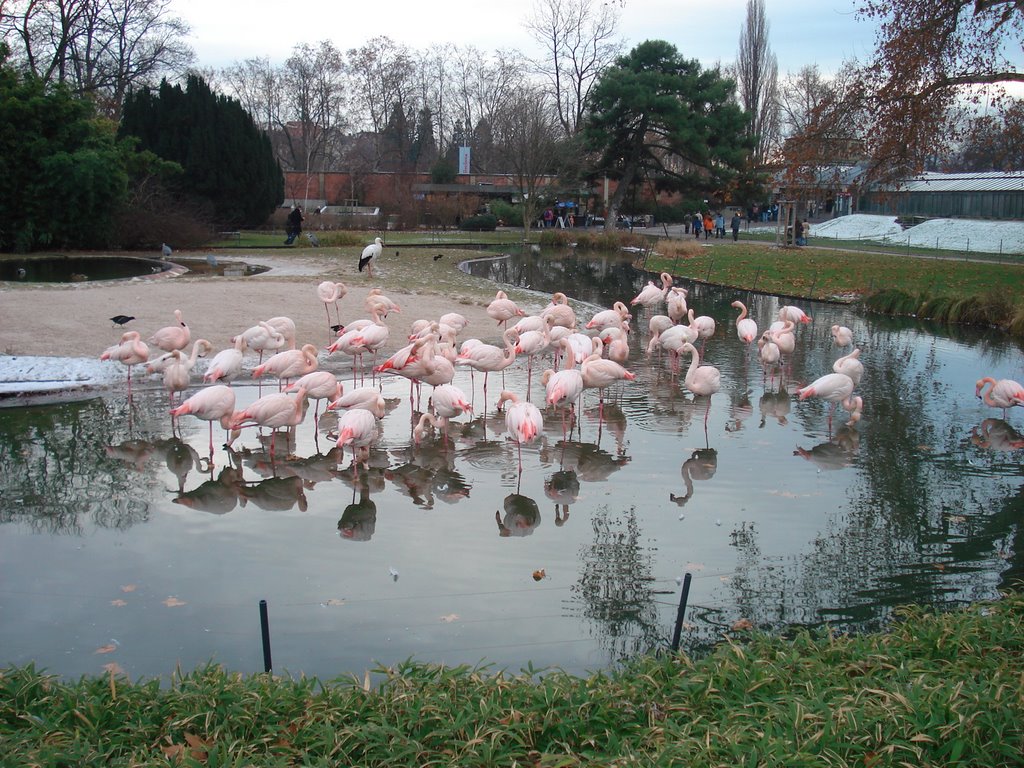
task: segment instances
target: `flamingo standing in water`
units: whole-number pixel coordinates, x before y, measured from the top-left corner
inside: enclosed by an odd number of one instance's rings
[[[628,321],[632,318],[627,306],[622,301],[616,301],[611,309],[601,310],[594,314],[590,320],[586,323],[585,328],[589,330],[593,330],[602,331],[609,327],[617,327],[628,331]]]
[[[274,442],[276,430],[282,427],[294,427],[301,423],[304,417],[305,391],[300,389],[293,395],[280,392],[262,396],[244,409],[233,414],[231,420],[232,439],[229,443],[233,442],[236,433],[244,427],[253,426],[266,427],[272,430],[270,454],[274,457]]]
[[[598,350],[588,357],[581,363],[580,370],[584,388],[598,389],[599,395],[599,421],[603,421],[603,390],[617,381],[631,381],[636,378],[634,374],[626,369],[620,364],[610,359],[602,358],[600,348],[600,344],[598,340]]]
[[[357,409],[368,410],[378,419],[383,418],[386,412],[386,402],[377,387],[367,386],[352,389],[327,405],[327,410],[350,410]]]
[[[837,373],[842,373],[848,375],[853,381],[855,387],[859,385],[861,379],[864,371],[863,363],[859,360],[860,348],[855,348],[851,353],[837,359],[833,364],[833,371]]]
[[[688,308],[686,298],[688,294],[688,290],[681,287],[672,287],[666,297],[666,314],[672,319],[673,323],[679,323],[688,317]]]
[[[191,335],[188,325],[183,320],[183,315],[181,309],[175,309],[174,314],[177,321],[175,325],[163,327],[155,332],[148,340],[148,344],[167,352],[184,349],[190,343]]]
[[[837,346],[842,347],[852,346],[853,340],[852,332],[850,328],[836,324],[831,327],[830,332],[833,339],[833,343]]]
[[[717,327],[714,319],[706,315],[695,316],[694,310],[690,308],[687,315],[689,320],[689,324],[691,328],[697,331],[698,337],[701,341],[701,355],[703,356],[706,345],[706,340],[714,335]]]
[[[370,445],[377,441],[378,435],[378,421],[374,414],[364,409],[354,409],[346,412],[339,418],[338,425],[339,434],[336,445],[343,450],[346,445],[351,446],[353,455],[352,464],[353,470],[358,474],[358,461],[357,454],[363,454],[368,455]]]
[[[709,365],[700,366],[700,355],[692,343],[687,342],[682,345],[681,352],[691,354],[691,362],[685,377],[685,386],[695,395],[708,397],[708,402],[706,410],[704,423],[706,433],[712,395],[719,391],[721,383],[721,375],[719,369]]]
[[[275,351],[283,349],[287,342],[286,337],[266,321],[261,321],[256,325],[247,329],[237,336],[231,339],[232,344],[237,344],[240,336],[246,346],[259,354],[259,363],[262,364],[263,355],[265,351]]]
[[[976,396],[983,399],[984,403],[990,407],[1001,408],[1003,412],[1003,419],[1006,419],[1008,409],[1015,406],[1024,406],[1024,386],[1014,380],[1006,379],[996,380],[992,377],[984,377],[976,382]]]
[[[198,418],[209,422],[209,451],[211,459],[213,455],[213,443],[212,430],[214,421],[218,421],[224,430],[230,430],[236,401],[235,392],[230,386],[218,384],[203,389],[185,400],[182,404],[171,410],[171,415],[176,418],[182,415],[192,415]]]
[[[794,326],[798,324],[807,324],[813,321],[811,317],[798,307],[790,305],[785,305],[779,309],[778,316],[780,320],[793,322]]]
[[[740,313],[735,322],[736,326],[737,335],[740,340],[746,344],[753,342],[758,336],[758,328],[756,322],[747,316],[748,314],[747,307],[739,300],[731,302],[731,306],[740,310]]]
[[[494,299],[488,304],[486,311],[488,316],[497,321],[497,324],[507,330],[507,322],[514,317],[521,317],[525,316],[525,312],[520,308],[502,291],[498,290]]]
[[[314,433],[317,429],[319,400],[327,400],[332,403],[342,397],[342,387],[333,373],[319,370],[304,375],[286,387],[283,392],[291,392],[299,390],[303,390],[307,399],[315,400],[314,417]]]
[[[322,281],[317,287],[317,293],[320,300],[324,303],[328,321],[328,326],[332,326],[329,308],[332,304],[335,309],[336,322],[340,325],[340,317],[338,303],[347,293],[347,286],[342,282]]]
[[[568,303],[568,298],[563,292],[556,292],[552,296],[549,304],[541,311],[540,316],[546,320],[551,317],[553,327],[563,327],[569,329],[575,329],[577,326],[577,319],[574,311]]]
[[[486,412],[488,376],[490,372],[504,371],[516,359],[516,345],[518,341],[518,335],[514,329],[507,329],[502,336],[505,342],[504,348],[482,343],[472,346],[466,351],[459,354],[456,360],[456,365],[466,365],[477,371],[484,372],[483,392],[484,396],[484,412]]]
[[[565,410],[569,409],[575,421],[576,404],[582,395],[584,384],[581,372],[576,368],[571,354],[567,349],[563,369],[556,371],[550,369],[545,371],[542,376],[542,382],[545,387],[545,402],[550,406],[562,409],[563,439],[566,435],[566,429]],[[567,341],[563,340],[561,344],[568,346]]]
[[[290,379],[301,376],[318,369],[317,348],[311,344],[305,344],[302,348],[282,351],[274,355],[266,361],[253,369],[252,376],[255,380],[266,374],[276,376],[279,380],[279,391],[283,384],[287,384]]]
[[[543,418],[539,408],[527,401],[521,401],[517,395],[508,391],[501,391],[497,406],[499,412],[503,410],[503,406],[507,402],[511,403],[505,414],[505,424],[511,440],[517,444],[519,474],[522,475],[522,446],[533,442],[543,431]]]
[[[856,408],[856,402],[851,397],[854,387],[854,382],[849,376],[843,373],[831,373],[820,377],[808,385],[796,391],[800,401],[813,397],[821,398],[832,404],[828,418],[828,429],[831,434],[833,414],[841,402],[844,408],[852,413]]]
[[[772,370],[772,386],[774,383],[774,370],[781,358],[781,352],[778,345],[775,342],[771,330],[766,330],[762,334],[758,342],[759,353],[758,353],[760,362],[766,374],[770,367]]]
[[[127,384],[129,397],[131,393],[131,366],[148,362],[149,352],[148,345],[142,341],[139,332],[130,331],[123,334],[119,343],[106,349],[100,356],[100,361],[115,360],[127,365]]]
[[[195,364],[198,357],[205,354],[212,349],[212,344],[204,339],[200,339],[195,342],[190,356],[186,357],[181,350],[175,350],[169,353],[170,357],[162,362],[163,384],[168,393],[170,403],[173,407],[176,393],[187,389],[191,382],[191,371]]]
[[[243,354],[246,347],[246,342],[244,336],[240,335],[234,338],[233,347],[218,352],[210,361],[202,380],[207,383],[214,383],[218,381],[223,381],[229,383],[239,376],[242,372]]]
[[[630,301],[630,306],[635,306],[639,305],[649,310],[660,305],[666,298],[672,286],[673,278],[668,272],[661,272],[660,277],[662,283],[661,288],[652,281],[648,281],[647,285]]]

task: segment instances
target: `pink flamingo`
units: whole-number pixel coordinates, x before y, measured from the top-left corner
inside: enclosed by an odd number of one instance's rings
[[[352,466],[355,472],[358,473],[358,461],[357,454],[364,450],[368,456],[369,446],[378,440],[378,421],[374,414],[364,409],[354,409],[346,412],[338,419],[338,437],[336,445],[343,450],[346,445],[352,447]]]
[[[858,359],[861,351],[859,348],[855,348],[852,352],[845,356],[838,358],[833,364],[833,371],[837,373],[842,373],[848,375],[853,381],[855,387],[859,385],[861,379],[864,371],[863,363]]]
[[[553,324],[553,318],[549,316],[546,320],[542,319],[542,327],[537,330],[522,330],[517,327],[513,327],[518,333],[518,340],[515,349],[517,355],[525,355],[527,359],[527,372],[528,378],[527,399],[530,395],[532,380],[532,366],[534,357],[545,354],[552,346],[549,329]]]
[[[833,339],[833,343],[837,346],[844,347],[852,345],[853,341],[852,329],[837,324],[832,326],[830,332]]]
[[[741,301],[732,301],[731,306],[740,310],[740,313],[735,322],[738,338],[744,343],[749,344],[755,340],[758,336],[758,328],[755,321],[747,317],[747,308]]]
[[[670,354],[670,364],[673,376],[678,373],[680,365],[679,359],[683,351],[683,345],[687,343],[694,343],[700,336],[694,327],[687,325],[674,325],[659,335],[658,342],[659,346]]]
[[[525,315],[524,311],[517,306],[502,290],[497,291],[495,299],[490,302],[486,309],[486,313],[500,325],[507,330],[507,321],[515,317],[521,317]]]
[[[431,394],[430,404],[434,412],[438,417],[448,419],[454,418],[465,412],[472,413],[473,409],[465,393],[459,388],[450,384],[444,384],[434,388]]]
[[[688,293],[687,289],[680,287],[672,287],[666,297],[666,305],[667,309],[666,314],[672,319],[673,323],[679,323],[688,317],[688,309],[686,300]]]
[[[779,309],[778,316],[780,320],[793,322],[794,326],[798,324],[809,324],[813,319],[801,309],[795,306],[789,305],[785,305]]]
[[[620,364],[625,364],[629,356],[629,346],[626,334],[622,329],[612,327],[601,332],[598,337],[602,342],[607,353],[608,359]]]
[[[572,329],[577,328],[577,319],[574,311],[568,303],[568,298],[563,292],[556,292],[552,296],[549,304],[541,311],[540,316],[545,320],[552,318],[551,326]]]
[[[390,333],[388,326],[384,324],[379,307],[375,307],[371,313],[372,323],[360,329],[351,341],[353,347],[369,352],[373,355],[373,363],[375,364],[377,351],[387,343]]]
[[[304,417],[305,392],[300,388],[294,396],[282,392],[266,395],[258,399],[241,411],[235,411],[231,418],[232,443],[236,432],[245,427],[252,426],[271,428],[271,456],[274,456],[274,447],[275,431],[282,427],[294,427],[301,423]]]
[[[550,406],[562,409],[563,435],[563,440],[566,434],[565,415],[566,407],[575,419],[576,404],[581,397],[584,387],[583,378],[581,372],[575,368],[571,356],[567,352],[563,369],[558,371],[546,370],[542,376],[542,382],[545,387],[545,402]]]
[[[246,347],[246,342],[244,336],[240,335],[234,338],[233,347],[218,352],[210,361],[202,380],[207,383],[214,383],[218,381],[223,381],[229,383],[239,376],[242,372],[243,354]]]
[[[237,344],[240,337],[248,348],[259,353],[259,362],[262,363],[264,351],[276,351],[282,349],[287,343],[286,337],[265,321],[260,321],[257,325],[249,328],[231,339],[231,344]]]
[[[328,404],[327,410],[368,410],[378,419],[383,418],[386,412],[386,402],[377,387],[368,386],[353,389],[341,395],[335,400]]]
[[[175,309],[174,314],[177,321],[175,325],[163,327],[155,332],[148,341],[149,345],[154,346],[166,352],[183,349],[190,343],[191,335],[189,327],[182,319],[183,315],[181,309]]]
[[[778,364],[781,358],[781,352],[778,346],[773,339],[773,336],[770,330],[766,330],[762,334],[758,342],[759,354],[760,361],[765,373],[770,367],[772,370],[772,385],[774,382],[774,369]]]
[[[383,293],[382,289],[378,288],[373,288],[368,293],[364,300],[364,307],[367,313],[371,313],[377,308],[383,316],[393,312],[401,314],[401,310],[398,304]]]
[[[703,355],[706,347],[706,340],[715,335],[717,325],[712,317],[704,315],[696,316],[692,308],[688,310],[688,316],[690,327],[698,332],[698,337],[701,341],[701,355]]]
[[[170,411],[171,415],[176,418],[182,415],[192,415],[198,418],[209,422],[209,450],[211,458],[213,454],[213,443],[212,430],[214,421],[218,421],[224,430],[230,430],[233,417],[236,399],[234,390],[227,385],[219,384],[202,389],[187,399],[180,405]]]
[[[820,377],[807,386],[796,390],[800,401],[813,397],[821,398],[832,404],[828,418],[828,429],[831,434],[833,414],[841,402],[845,409],[852,412],[855,408],[855,402],[850,399],[854,388],[854,382],[849,376],[843,373],[831,373]]]
[[[676,324],[669,315],[655,314],[650,317],[648,324],[648,329],[651,337],[646,350],[646,354],[650,355],[658,346],[659,335]]]
[[[146,343],[142,341],[139,333],[135,331],[130,331],[123,334],[119,343],[106,349],[100,356],[100,361],[113,360],[118,361],[127,366],[127,383],[129,396],[131,393],[131,366],[146,363],[149,357],[149,349]]]
[[[664,302],[672,286],[673,278],[668,272],[661,272],[660,277],[662,284],[661,288],[652,281],[648,281],[647,285],[630,301],[630,306],[635,306],[640,305],[648,309],[652,309]]]
[[[328,326],[332,326],[329,308],[332,304],[335,309],[335,313],[337,324],[340,324],[340,317],[338,303],[347,293],[347,286],[342,282],[322,281],[317,287],[317,294],[320,300],[324,303],[328,321]]]
[[[318,422],[318,409],[320,400],[337,401],[342,395],[342,387],[333,373],[326,371],[315,371],[304,375],[286,387],[283,392],[291,392],[299,390],[303,390],[307,399],[315,400],[314,419],[314,431]]]
[[[523,472],[522,457],[522,446],[533,442],[543,431],[543,418],[538,408],[528,401],[521,401],[517,395],[508,391],[501,391],[497,406],[498,412],[502,411],[505,402],[511,403],[505,415],[505,424],[511,440],[517,444],[519,475]]]
[[[691,362],[685,377],[685,386],[695,395],[708,397],[708,404],[706,410],[704,423],[706,433],[712,395],[720,391],[721,377],[719,369],[709,365],[700,365],[700,355],[692,343],[687,342],[682,345],[681,352],[691,354]]]
[[[306,344],[300,349],[286,350],[273,355],[265,362],[254,368],[251,375],[256,380],[265,374],[276,376],[279,380],[279,390],[281,384],[287,383],[290,379],[301,376],[318,369],[317,348],[311,344]]]
[[[169,353],[170,357],[163,362],[163,386],[168,392],[170,402],[173,407],[176,393],[187,389],[191,382],[191,371],[195,364],[198,357],[205,354],[213,348],[210,342],[204,339],[200,339],[195,342],[190,356],[186,357],[181,350],[174,350]]]
[[[589,330],[594,330],[601,331],[609,327],[628,328],[628,322],[632,317],[627,306],[622,301],[616,301],[611,309],[601,310],[594,314],[590,320],[586,323],[585,328]]]
[[[772,340],[778,347],[781,357],[785,358],[787,364],[791,363],[791,356],[795,350],[795,343],[794,322],[787,320],[783,322],[781,330],[774,330],[770,331]]]
[[[984,403],[990,407],[1001,408],[1003,412],[1003,419],[1006,420],[1007,410],[1012,407],[1024,405],[1024,386],[1014,380],[1006,379],[996,380],[992,377],[984,377],[976,382],[976,396],[983,399]]]
[[[487,391],[488,377],[490,372],[504,371],[516,359],[516,345],[518,341],[518,335],[514,329],[508,329],[501,335],[505,343],[503,348],[483,343],[473,346],[465,352],[460,353],[456,361],[456,365],[466,365],[477,371],[484,371],[483,391],[484,397],[484,409],[486,413]]]
[[[580,369],[584,388],[598,389],[599,395],[599,421],[603,419],[603,390],[618,381],[632,381],[636,378],[634,374],[615,361],[601,357],[601,352],[597,351],[582,362]]]
[[[267,324],[284,337],[285,345],[290,349],[296,349],[296,326],[294,320],[286,316],[274,316],[265,321]]]

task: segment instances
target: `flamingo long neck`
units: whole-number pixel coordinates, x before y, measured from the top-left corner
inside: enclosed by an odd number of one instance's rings
[[[737,323],[747,317],[748,311],[745,305],[738,301],[740,313],[737,319]]]
[[[688,368],[685,380],[689,386],[695,379],[700,362],[699,352],[691,346],[690,352],[691,356],[691,362]]]

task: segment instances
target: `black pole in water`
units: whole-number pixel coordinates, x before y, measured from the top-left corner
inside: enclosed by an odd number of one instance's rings
[[[673,651],[678,651],[679,647],[684,614],[686,608],[691,579],[691,573],[685,573],[681,594],[671,646]]]
[[[259,603],[261,630],[263,654],[265,672],[272,673],[272,668],[269,624],[267,603],[265,599],[261,599]]]

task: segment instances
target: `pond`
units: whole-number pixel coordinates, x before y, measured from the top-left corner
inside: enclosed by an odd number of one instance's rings
[[[183,416],[173,437],[165,393],[154,385],[111,391],[86,401],[0,410],[1,664],[35,663],[68,678],[120,669],[133,677],[162,677],[212,660],[243,673],[263,670],[258,601],[267,600],[275,671],[331,678],[406,659],[510,669],[555,666],[581,675],[666,644],[671,635],[684,573],[693,577],[682,640],[683,649],[699,652],[743,619],[768,632],[828,624],[843,632],[878,629],[901,603],[947,606],[996,596],[1022,576],[1021,415],[989,409],[973,395],[980,376],[1021,378],[1021,349],[999,334],[859,314],[849,306],[800,303],[814,321],[801,329],[786,383],[764,377],[754,351],[736,339],[731,300],[744,300],[761,329],[790,301],[678,281],[690,288],[690,305],[719,323],[706,357],[722,371],[722,390],[710,399],[692,397],[658,354],[646,357],[646,315],[637,312],[628,366],[637,379],[608,390],[601,422],[596,394],[587,392],[577,429],[564,437],[560,417],[546,410],[543,439],[522,451],[523,472],[494,407],[500,385],[492,373],[485,417],[453,420],[447,435],[414,444],[408,382],[397,378],[381,379],[389,409],[367,467],[355,471],[328,439],[337,417],[311,413],[268,454],[269,437],[248,429],[229,452],[218,444],[209,467],[207,423]],[[636,294],[648,279],[619,259],[516,258],[476,262],[466,267],[482,278],[531,287],[540,308],[554,289],[574,295],[579,317]],[[827,426],[827,403],[797,400],[793,389],[829,371],[838,353],[828,332],[834,322],[852,327],[864,364],[864,418],[855,427]],[[504,373],[504,388],[525,395],[527,366],[519,360]],[[482,377],[460,369],[454,381],[483,405]],[[261,394],[255,385],[235,382],[240,408]],[[533,402],[543,401],[537,364],[531,388]],[[349,384],[347,358],[328,363]]]

